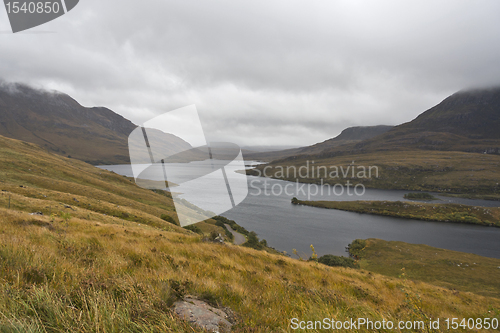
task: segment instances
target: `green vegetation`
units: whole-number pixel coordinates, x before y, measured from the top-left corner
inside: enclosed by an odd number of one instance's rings
[[[282,332],[288,330],[290,318],[298,316],[314,321],[332,317],[342,321],[366,316],[372,320],[413,320],[414,310],[408,303],[408,294],[420,294],[419,308],[428,317],[490,318],[500,307],[500,299],[463,292],[458,293],[417,281],[406,281],[360,270],[338,267],[330,267],[227,243],[219,244],[203,241],[204,237],[159,218],[164,214],[173,216],[174,210],[172,199],[164,195],[137,187],[130,179],[91,166],[82,162],[49,154],[33,145],[0,137],[0,332],[201,332],[176,316],[171,309],[172,303],[187,294],[209,300],[218,307],[227,307],[235,311],[233,332]],[[205,234],[222,231],[215,219],[195,224]],[[60,215],[60,211],[71,214],[67,222]],[[249,238],[260,243],[254,234],[249,233]],[[29,215],[40,211],[44,215]]]
[[[214,216],[216,217],[211,218],[215,220],[219,223],[216,225],[226,224],[230,225],[232,229],[243,235],[248,236],[250,232],[243,227],[238,225],[235,221],[231,220],[228,219],[222,216]]]
[[[263,239],[264,240],[259,240],[259,239],[256,233],[252,231],[248,233],[246,242],[241,245],[243,246],[254,249],[258,250],[262,250],[266,248],[267,246],[267,241]]]
[[[357,239],[352,242],[352,243],[348,245],[346,249],[350,256],[355,259],[358,260],[364,252],[363,252],[366,246],[366,241],[361,239]]]
[[[317,259],[318,262],[325,265],[334,267],[338,266],[341,267],[358,268],[355,261],[351,258],[349,258],[341,256],[337,256],[329,254],[322,256]]]
[[[406,199],[425,200],[437,200],[437,198],[428,193],[422,192],[418,193],[409,193],[404,195],[405,200]]]
[[[404,242],[386,241],[378,239],[369,239],[365,241],[366,246],[360,251],[356,252],[356,256],[360,259],[359,264],[362,269],[392,277],[400,277],[403,267],[407,279],[415,281],[421,281],[445,288],[449,294],[459,294],[466,291],[482,295],[500,298],[500,259],[488,258],[472,254],[440,249],[424,245],[409,244]]]
[[[203,234],[203,232],[199,227],[194,224],[192,225],[190,225],[183,227],[184,229],[189,230],[195,233],[202,234]]]
[[[429,221],[450,222],[472,224],[500,227],[500,208],[490,207],[479,207],[455,204],[438,204],[424,203],[381,201],[304,201],[298,200],[296,204],[304,205],[322,208],[335,209],[354,212],[403,218]]]

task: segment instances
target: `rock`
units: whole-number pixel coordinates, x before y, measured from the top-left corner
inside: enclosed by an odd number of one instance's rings
[[[213,307],[202,301],[190,296],[186,296],[183,300],[174,303],[174,312],[181,318],[193,324],[212,332],[230,332],[232,325],[228,320],[228,314],[221,310]]]
[[[215,243],[224,243],[225,239],[220,233],[219,233],[217,237],[214,240]]]
[[[37,216],[43,216],[43,213],[41,212],[35,212],[33,213],[28,214],[34,216],[36,215]]]

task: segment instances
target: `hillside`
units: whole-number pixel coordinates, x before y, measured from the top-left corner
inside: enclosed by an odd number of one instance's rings
[[[375,137],[389,131],[393,126],[380,125],[378,126],[366,126],[350,127],[345,129],[337,136],[320,143],[310,146],[276,151],[252,153],[254,152],[247,152],[244,157],[248,160],[270,161],[298,155],[312,155],[319,154],[324,151],[332,148],[341,146],[343,145],[355,143]]]
[[[363,249],[356,252],[361,268],[388,276],[397,277],[404,273],[408,278],[438,285],[456,291],[461,290],[474,292],[483,295],[493,295],[500,298],[500,260],[492,258],[478,256],[473,254],[441,249],[421,244],[411,244],[394,241],[386,241],[378,239],[369,239],[364,242]]]
[[[408,151],[387,151],[368,153],[350,154],[346,153],[333,157],[322,158],[318,156],[300,157],[274,161],[266,165],[259,166],[254,170],[246,171],[251,175],[263,175],[263,171],[267,166],[266,175],[274,178],[307,183],[340,184],[344,185],[348,181],[352,184],[362,184],[368,188],[409,190],[414,191],[428,191],[446,193],[467,194],[469,198],[486,197],[492,199],[500,200],[500,155],[445,151],[406,150]],[[371,176],[367,173],[358,178],[356,173],[364,169],[368,171],[371,166],[373,171]],[[302,175],[296,172],[302,167],[310,170],[309,174],[303,171]],[[339,174],[331,174],[331,168],[339,170]],[[312,173],[312,161],[314,161],[315,174]],[[349,170],[344,178],[341,167],[345,171]],[[329,171],[324,174],[324,166]],[[351,177],[353,168],[356,174]],[[290,172],[282,172],[290,169]]]
[[[0,82],[0,135],[12,138],[34,143],[51,152],[85,161],[94,165],[105,164],[116,164],[129,163],[128,136],[137,126],[128,120],[108,109],[103,107],[85,108],[68,95],[62,93],[39,90],[20,84],[9,84]],[[165,150],[175,152],[192,147],[188,143],[175,136],[164,134]]]
[[[347,177],[353,183],[363,183],[366,187],[388,189],[420,190],[462,194],[472,197],[484,197],[500,199],[500,136],[500,88],[462,91],[452,95],[439,104],[423,113],[413,121],[397,126],[382,134],[357,143],[349,143],[341,146],[327,148],[312,154],[295,153],[294,155],[281,157],[276,155],[268,166],[267,174],[280,179],[313,183],[345,183],[345,177],[330,177],[282,175],[276,172],[282,167],[299,169],[314,161],[316,167],[325,166],[362,167],[377,166],[380,177],[365,178]],[[248,173],[257,175],[266,166],[262,166]]]
[[[437,105],[419,115],[416,119],[400,125],[381,135],[347,147],[328,149],[319,154],[324,157],[347,153],[361,153],[378,151],[401,150],[416,150],[461,151],[479,153],[500,154],[500,87],[496,88],[465,90],[456,93],[450,96]]]
[[[365,317],[375,320],[410,321],[441,317],[476,318],[498,316],[499,299],[466,292],[457,293],[428,284],[374,274],[361,270],[328,267],[312,262],[306,262],[230,244],[216,244],[160,218],[164,214],[176,220],[171,198],[167,195],[139,188],[128,178],[100,169],[79,161],[50,154],[33,144],[0,137],[0,314],[0,332],[119,332],[202,332],[175,315],[171,308],[173,303],[189,293],[231,313],[234,332],[281,332],[289,328],[291,318],[298,317],[308,321],[329,318],[341,321]],[[197,225],[207,228],[212,224],[208,221]],[[373,330],[360,328],[358,332],[369,332]]]

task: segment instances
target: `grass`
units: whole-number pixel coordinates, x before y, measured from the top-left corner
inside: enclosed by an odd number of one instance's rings
[[[406,296],[400,289],[405,285],[409,292],[422,295],[421,306],[426,315],[434,317],[478,317],[486,315],[488,310],[500,308],[500,300],[467,293],[452,293],[448,290],[417,282],[405,282],[397,278],[384,277],[357,270],[327,267],[313,262],[305,262],[233,245],[220,245],[202,242],[200,236],[184,235],[174,232],[164,232],[145,225],[122,225],[113,223],[113,218],[99,223],[73,218],[67,223],[58,217],[52,222],[49,217],[33,217],[25,213],[1,209],[2,221],[0,225],[0,294],[0,323],[12,331],[17,326],[21,332],[62,332],[71,330],[81,332],[111,332],[125,330],[131,332],[186,332],[190,330],[187,323],[180,320],[172,314],[170,307],[175,300],[186,294],[198,295],[219,305],[229,307],[238,314],[236,332],[281,332],[289,326],[288,318],[298,317],[316,320],[332,316],[339,320],[363,316],[389,320],[412,319],[412,310],[406,303]]]
[[[388,241],[377,239],[367,239],[363,251],[358,251],[357,255],[360,259],[359,264],[362,269],[392,277],[400,277],[403,268],[408,279],[430,283],[447,289],[452,293],[458,294],[462,292],[467,291],[482,295],[500,298],[500,259],[482,257],[477,255],[441,249],[425,245],[410,244],[402,242]]]
[[[235,312],[234,332],[281,332],[289,330],[291,318],[348,320],[352,318],[367,317],[373,320],[413,320],[426,317],[440,317],[479,318],[497,316],[500,303],[498,298],[466,292],[452,293],[447,289],[418,281],[410,281],[347,268],[325,266],[318,263],[295,260],[287,257],[231,244],[217,244],[202,241],[204,237],[179,227],[161,218],[164,213],[176,220],[171,197],[136,187],[129,179],[74,160],[48,154],[34,145],[0,137],[0,217],[0,332],[202,332],[175,316],[171,308],[173,302],[188,294],[200,297],[219,307],[228,307]],[[215,219],[196,224],[203,232],[217,230]],[[408,302],[409,295],[421,295],[417,303]],[[29,215],[39,211],[44,215]]]
[[[500,208],[490,207],[479,207],[456,204],[442,204],[393,201],[302,201],[297,199],[291,203],[321,208],[334,209],[362,213],[412,219],[430,221],[461,223],[500,227]]]
[[[363,184],[366,188],[395,189],[413,191],[426,191],[466,195],[472,198],[500,199],[500,155],[494,155],[447,151],[431,151],[409,150],[407,151],[384,151],[362,154],[346,154],[327,158],[319,156],[312,157],[302,156],[275,161],[265,165],[260,165],[254,170],[246,171],[251,175],[262,175],[266,167],[266,175],[270,177],[289,181],[320,184],[345,184],[349,181],[353,184]],[[378,167],[378,176],[372,168],[372,178],[364,177],[362,173],[358,174],[360,167],[364,167],[368,170],[369,166]],[[344,171],[350,170],[344,175],[339,170],[339,177],[331,173],[331,166],[343,167]],[[304,168],[302,174],[299,174],[300,167]],[[309,174],[305,172],[309,164]],[[326,174],[322,168],[327,167]],[[353,177],[352,168],[356,171]]]

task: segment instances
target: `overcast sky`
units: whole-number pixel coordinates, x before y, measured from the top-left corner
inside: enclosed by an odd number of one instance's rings
[[[308,145],[336,136],[346,127],[383,124],[394,125],[409,121],[453,93],[464,88],[500,84],[500,1],[436,1],[330,1],[192,0],[80,0],[78,6],[61,18],[23,33],[11,34],[5,9],[0,7],[0,77],[7,81],[24,82],[41,88],[54,89],[67,93],[86,106],[105,106],[138,124],[164,112],[195,103],[210,141],[232,141],[241,145]]]

